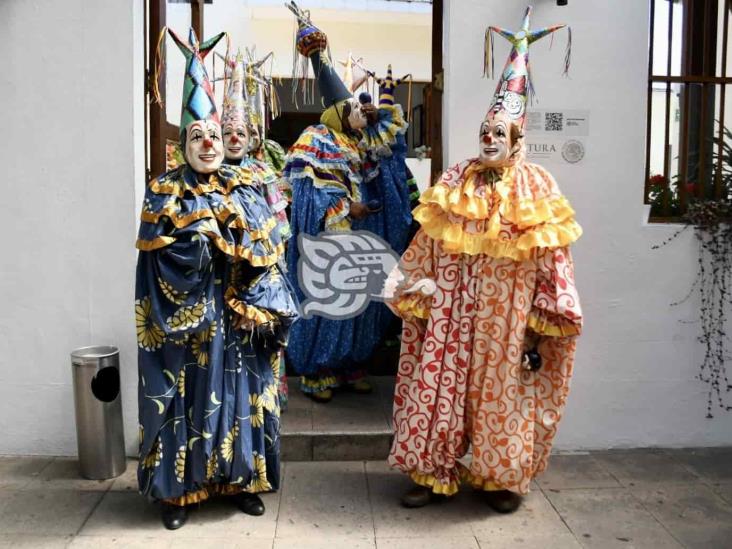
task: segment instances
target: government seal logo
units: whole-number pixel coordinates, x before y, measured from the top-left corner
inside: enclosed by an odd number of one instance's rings
[[[562,145],[561,155],[566,162],[574,164],[580,162],[583,158],[585,154],[585,150],[584,146],[580,141],[574,140],[569,140]]]

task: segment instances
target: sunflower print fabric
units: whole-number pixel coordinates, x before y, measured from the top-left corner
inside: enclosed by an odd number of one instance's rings
[[[224,167],[201,182],[185,164],[149,183],[146,193],[137,247],[140,251],[138,259],[135,309],[139,375],[140,460],[137,474],[141,493],[152,499],[184,504],[200,501],[212,494],[276,490],[279,485],[279,402],[276,390],[279,372],[272,368],[288,339],[289,328],[298,314],[292,291],[278,266],[284,250],[278,224],[264,196],[258,191],[257,173],[241,167]],[[246,329],[239,328],[246,317]]]

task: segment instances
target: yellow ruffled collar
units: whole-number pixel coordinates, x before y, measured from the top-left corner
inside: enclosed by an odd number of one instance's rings
[[[497,172],[485,169],[477,159],[471,159],[448,169],[437,183],[422,194],[414,215],[432,239],[441,240],[447,251],[474,254],[484,253],[496,257],[508,257],[518,260],[527,259],[534,248],[565,246],[577,240],[583,231],[574,219],[574,211],[549,172],[537,165],[521,162]]]

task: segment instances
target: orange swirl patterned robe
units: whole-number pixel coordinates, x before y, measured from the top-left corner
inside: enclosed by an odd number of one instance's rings
[[[569,389],[576,339],[581,330],[582,314],[574,282],[572,258],[568,246],[582,234],[573,211],[549,172],[536,165],[521,162],[498,173],[485,170],[475,158],[448,169],[436,185],[423,194],[414,216],[423,225],[399,263],[406,280],[389,307],[405,320],[393,412],[395,435],[388,463],[439,494],[455,494],[462,479],[484,490],[506,489],[523,494],[528,492],[531,479],[544,470]],[[526,328],[541,336],[538,349],[544,361],[537,373],[521,369]],[[436,282],[436,291],[431,296],[403,291],[424,277]],[[471,458],[460,464],[469,449]]]

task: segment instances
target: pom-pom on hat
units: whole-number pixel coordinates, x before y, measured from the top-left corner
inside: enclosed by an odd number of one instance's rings
[[[302,82],[304,100],[308,102],[308,90],[304,84],[307,77],[307,59],[310,60],[322,99],[324,108],[327,108],[352,97],[352,95],[336,72],[331,59],[327,37],[324,32],[314,26],[310,20],[309,12],[300,9],[293,0],[286,4],[296,17],[298,26],[295,39],[295,48],[302,57],[301,63],[295,62],[293,69],[293,97],[296,93],[298,85]],[[309,97],[312,99],[312,92]]]

